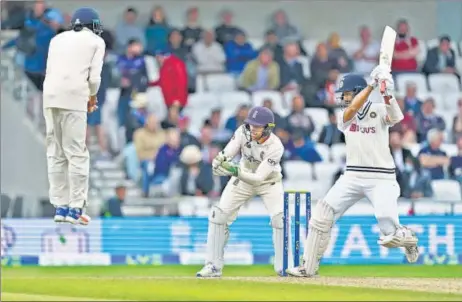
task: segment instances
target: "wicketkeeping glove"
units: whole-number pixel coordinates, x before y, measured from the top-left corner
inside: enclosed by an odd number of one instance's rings
[[[222,168],[233,176],[238,177],[240,168],[239,167],[238,165],[232,162],[226,161],[221,163],[221,168]]]
[[[212,164],[212,166],[214,170],[218,168],[221,164],[223,162],[228,160],[223,151],[220,151],[217,156],[213,159]]]

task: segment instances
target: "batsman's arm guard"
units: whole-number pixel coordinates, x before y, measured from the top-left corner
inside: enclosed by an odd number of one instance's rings
[[[386,114],[387,112],[386,123],[390,126],[392,126],[398,123],[402,120],[403,120],[404,116],[399,105],[397,101],[393,96],[387,103],[389,103],[385,105],[386,107]]]
[[[104,62],[105,50],[106,47],[103,39],[97,36],[98,40],[97,44],[93,58],[91,62],[88,80],[89,87],[90,91],[90,95],[93,96],[97,94],[101,81],[101,73]]]

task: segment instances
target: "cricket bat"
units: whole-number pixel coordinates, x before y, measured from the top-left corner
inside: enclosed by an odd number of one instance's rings
[[[395,42],[397,33],[396,32],[396,31],[389,26],[386,26],[384,30],[381,42],[380,52],[379,59],[379,65],[385,65],[391,68],[391,65],[393,57]],[[385,82],[381,82],[383,83],[380,83],[380,91],[383,95],[384,94],[386,89]]]

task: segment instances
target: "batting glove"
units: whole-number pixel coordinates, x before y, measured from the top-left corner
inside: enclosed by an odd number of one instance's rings
[[[377,65],[372,71],[370,75],[371,80],[372,81],[368,84],[374,88],[376,88],[382,80],[384,80],[387,76],[387,75],[391,76],[390,71],[391,73],[391,70],[389,66],[383,65]]]

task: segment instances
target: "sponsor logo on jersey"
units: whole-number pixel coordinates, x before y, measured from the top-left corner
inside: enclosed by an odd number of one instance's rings
[[[260,164],[261,162],[261,161],[256,159],[256,158],[251,155],[243,154],[243,156],[245,159],[247,161],[251,163]]]
[[[372,126],[373,127],[363,127],[358,125],[354,123],[350,126],[349,131],[352,132],[358,132],[366,134],[372,134],[376,133],[376,127]]]

